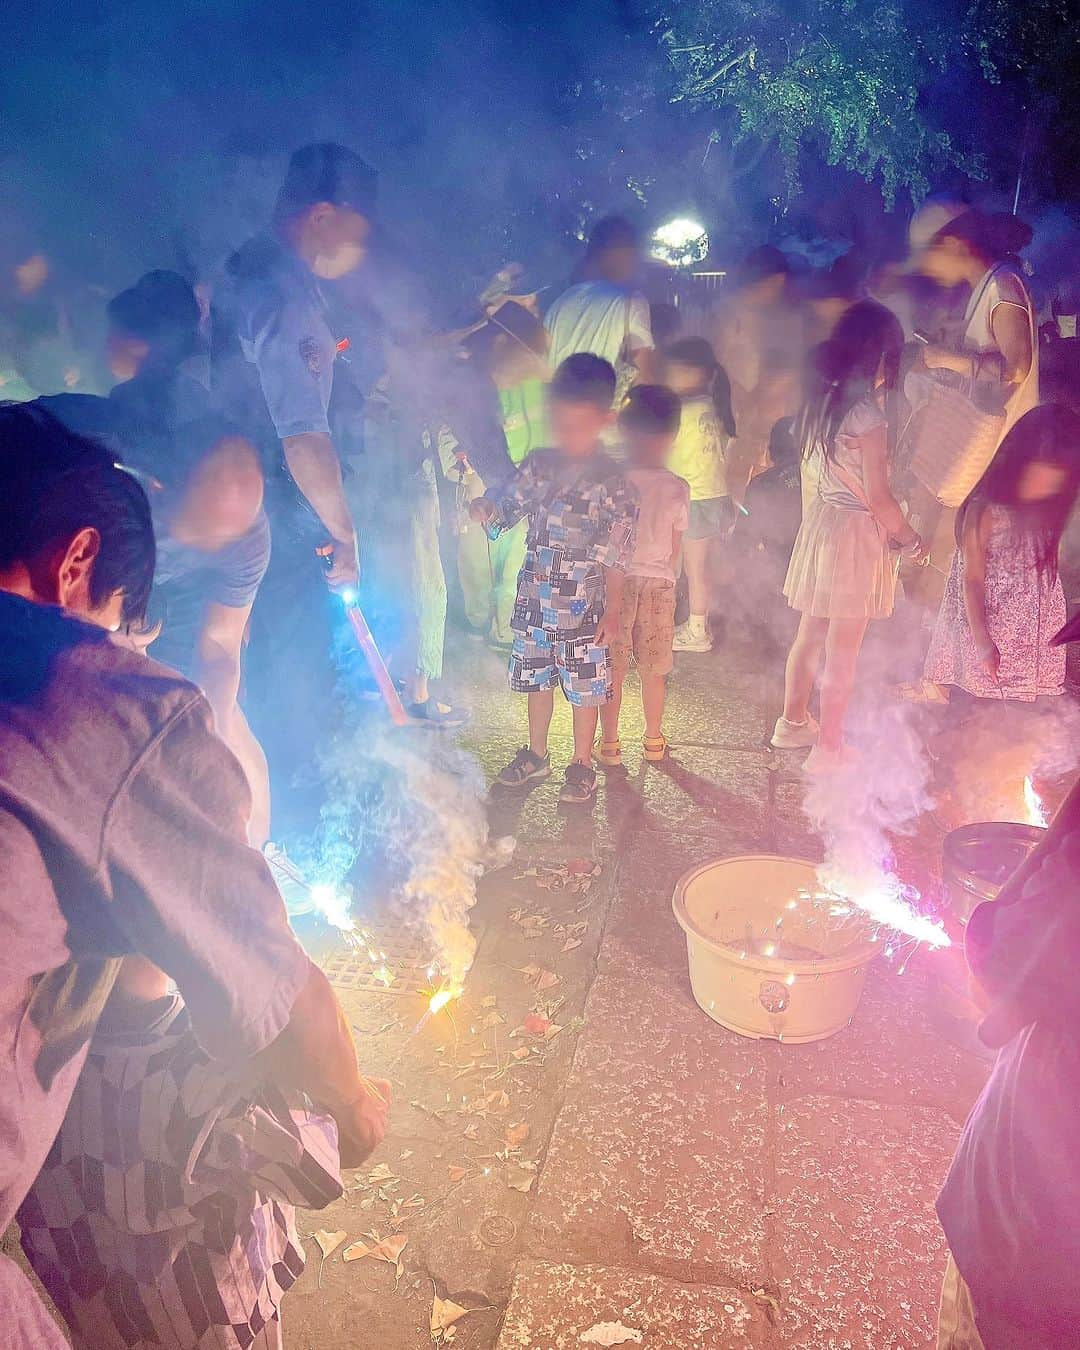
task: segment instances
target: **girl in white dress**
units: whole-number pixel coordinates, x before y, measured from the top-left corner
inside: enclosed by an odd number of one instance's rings
[[[789,603],[802,617],[785,669],[785,708],[776,723],[771,744],[786,749],[819,744],[823,752],[839,751],[843,742],[843,722],[855,679],[858,656],[869,620],[888,617],[893,610],[897,565],[895,546],[921,559],[924,547],[889,489],[889,469],[897,422],[895,411],[903,333],[893,313],[868,300],[853,306],[838,324],[832,338],[813,353],[802,407],[794,427],[808,482],[815,484],[795,543],[784,588]],[[823,654],[824,666],[820,695],[821,728],[809,713],[809,702]]]

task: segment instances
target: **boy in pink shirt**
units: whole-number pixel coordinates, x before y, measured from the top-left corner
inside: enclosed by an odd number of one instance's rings
[[[600,710],[601,740],[596,759],[608,768],[622,766],[619,720],[624,680],[632,659],[640,675],[645,728],[643,743],[645,760],[663,760],[669,747],[661,729],[666,678],[673,668],[676,569],[689,514],[690,491],[687,482],[664,467],[679,428],[681,409],[679,397],[663,385],[639,385],[633,388],[619,417],[629,466],[625,475],[640,499],[636,543],[623,588],[620,632],[610,649],[613,672],[612,697]]]

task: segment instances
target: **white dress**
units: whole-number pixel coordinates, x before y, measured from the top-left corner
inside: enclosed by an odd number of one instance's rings
[[[863,439],[887,424],[883,413],[874,399],[868,398],[855,405],[845,417],[835,437],[835,452],[827,457],[819,447],[804,464],[804,516],[793,550],[783,591],[792,609],[822,619],[881,619],[893,613],[898,556],[890,550],[888,534],[871,513],[864,475]]]

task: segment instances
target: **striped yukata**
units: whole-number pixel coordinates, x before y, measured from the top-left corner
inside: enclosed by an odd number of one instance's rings
[[[183,1001],[177,995],[148,1006],[153,1020],[137,1033],[97,1032],[57,1140],[18,1214],[24,1250],[31,1265],[68,1323],[76,1350],[247,1350],[281,1346],[279,1300],[304,1269],[304,1255],[294,1223],[294,1203],[320,1208],[341,1196],[336,1127],[329,1118],[292,1104],[236,1067],[212,1061],[199,1048]]]

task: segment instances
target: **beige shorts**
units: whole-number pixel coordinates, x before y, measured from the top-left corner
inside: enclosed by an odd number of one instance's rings
[[[986,1350],[976,1326],[974,1309],[970,1292],[950,1254],[943,1284],[940,1305],[937,1350]]]
[[[642,673],[667,675],[673,668],[673,643],[675,628],[676,595],[674,582],[659,578],[627,576],[623,586],[620,635],[610,646],[611,661],[616,674],[624,675],[629,668],[632,659]]]

